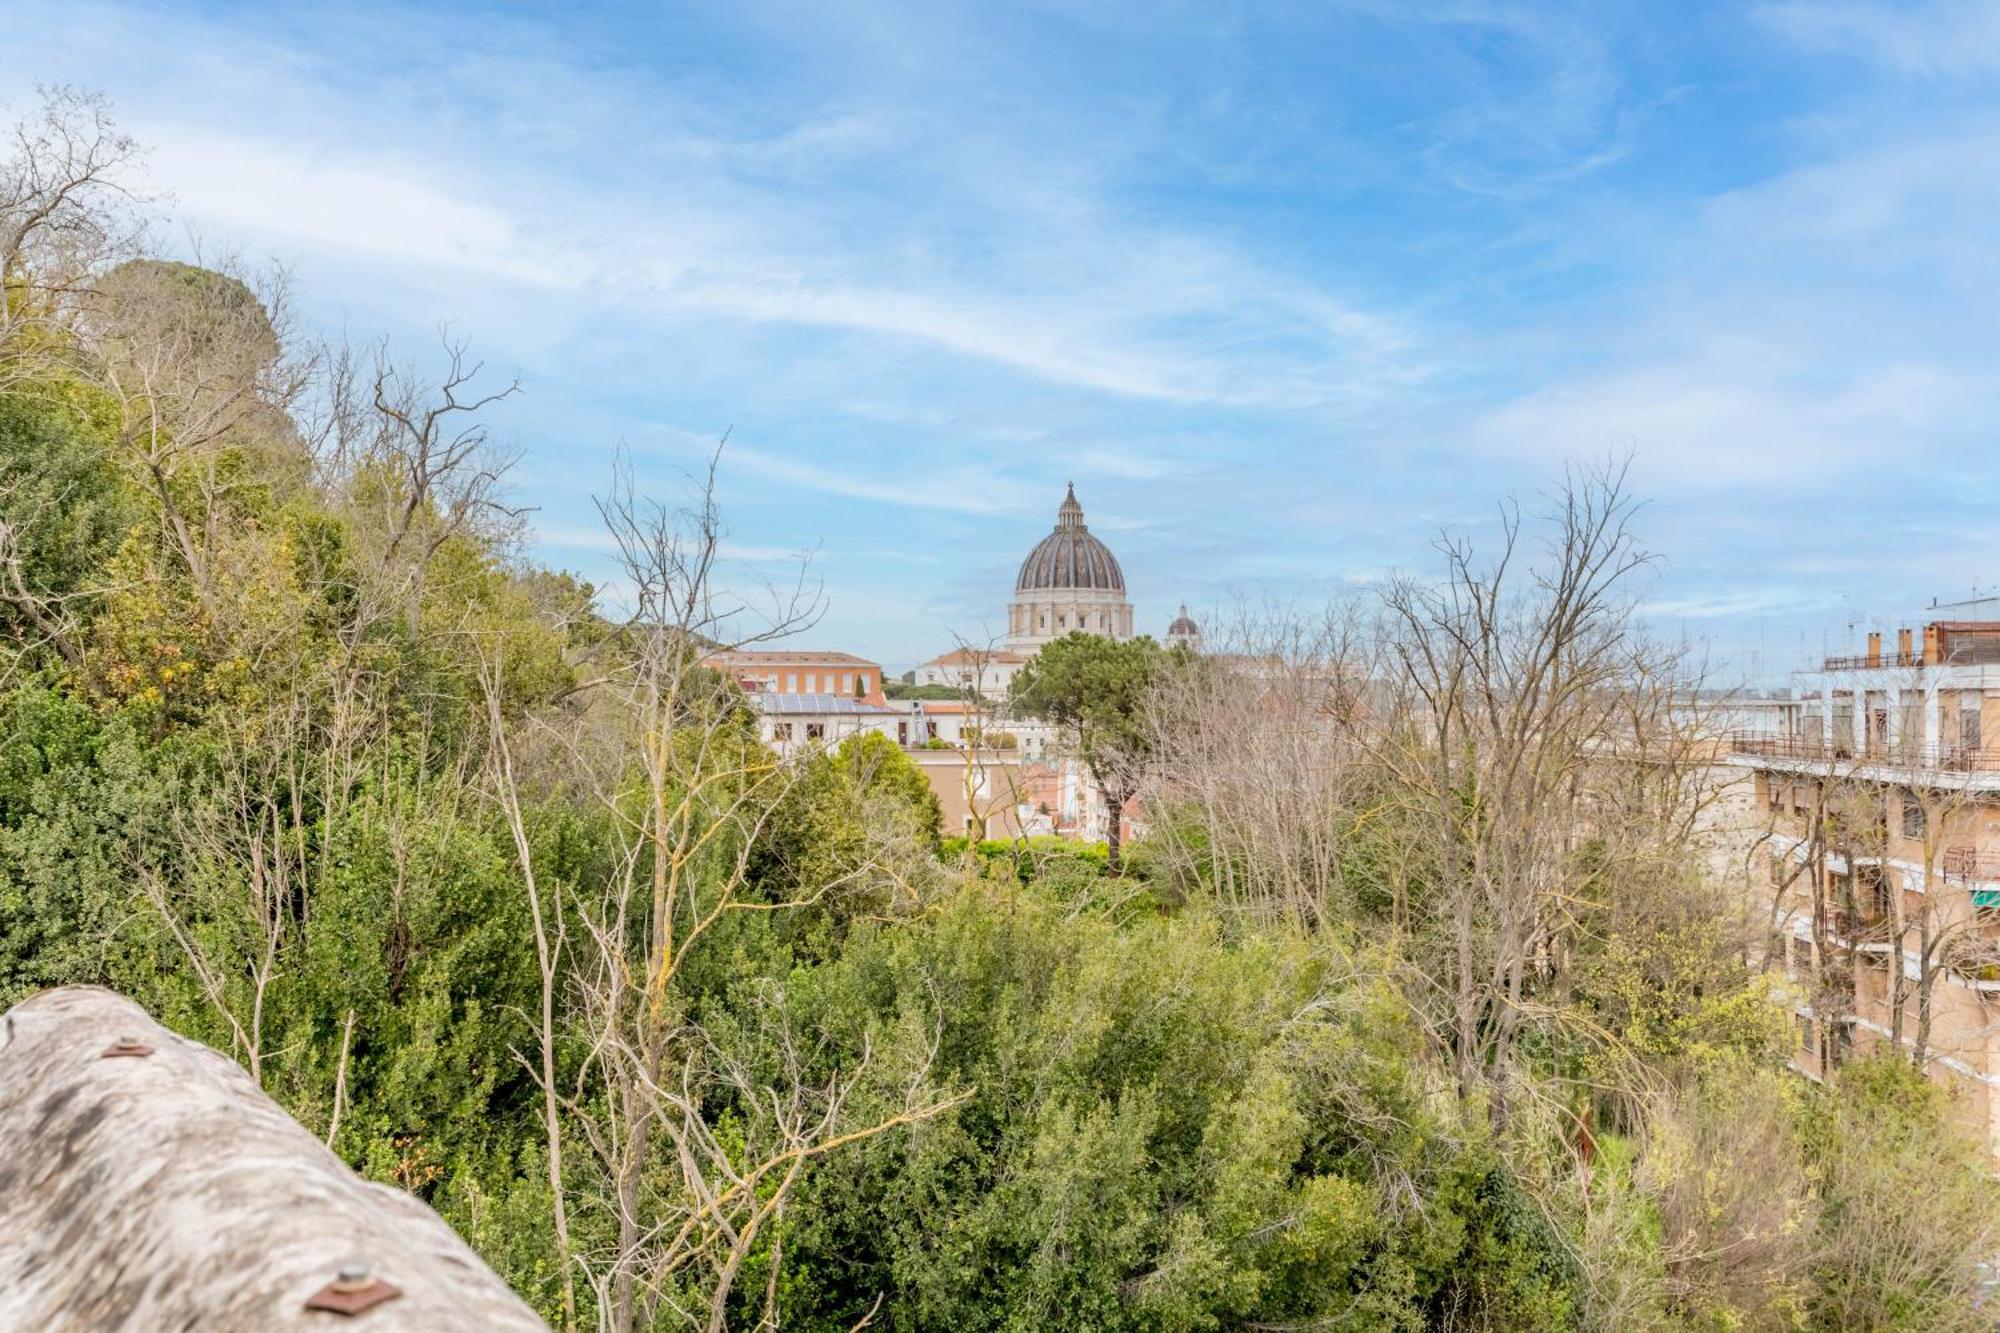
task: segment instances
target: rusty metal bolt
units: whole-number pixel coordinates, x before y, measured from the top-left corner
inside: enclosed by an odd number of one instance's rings
[[[357,1260],[350,1260],[341,1264],[334,1280],[307,1298],[305,1309],[325,1311],[351,1317],[401,1295],[401,1289],[375,1276],[367,1263]]]

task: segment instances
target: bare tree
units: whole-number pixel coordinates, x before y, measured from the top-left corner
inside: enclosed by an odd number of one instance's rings
[[[1350,874],[1356,844],[1374,830],[1396,827],[1409,803],[1376,782],[1356,710],[1366,707],[1374,669],[1358,609],[1340,605],[1307,623],[1278,608],[1246,608],[1211,636],[1216,648],[1196,669],[1163,673],[1147,710],[1155,757],[1144,800],[1153,815],[1150,837],[1157,865],[1189,888],[1204,887],[1234,910],[1318,929],[1348,915],[1355,904]],[[1395,898],[1395,920],[1403,927],[1407,870],[1400,837],[1367,839],[1386,860],[1377,866]]]
[[[297,689],[246,725],[228,730],[201,789],[180,802],[161,862],[138,867],[143,892],[192,970],[211,1009],[230,1032],[234,1051],[262,1087],[267,1056],[264,1020],[287,957],[309,910],[312,859],[305,801],[295,798],[300,765],[310,762],[310,705],[303,689]]]
[[[965,862],[969,867],[977,856],[977,843],[989,837],[991,820],[1019,803],[1018,762],[1009,764],[1001,746],[1004,738],[998,728],[1002,713],[988,684],[1000,639],[995,635],[976,645],[964,636],[953,634],[956,654],[964,663],[953,683],[961,711],[960,743],[955,747],[961,758],[961,791],[969,821]]]
[[[1621,828],[1620,804],[1644,796],[1658,810],[1686,808],[1696,752],[1670,701],[1693,693],[1675,652],[1648,643],[1632,625],[1633,578],[1652,563],[1632,534],[1623,467],[1572,475],[1556,500],[1543,562],[1528,563],[1518,509],[1502,509],[1498,553],[1483,563],[1469,542],[1448,536],[1439,543],[1447,573],[1440,583],[1398,582],[1387,594],[1382,640],[1393,683],[1373,745],[1396,785],[1428,806],[1424,846],[1432,895],[1422,914],[1445,964],[1419,980],[1436,988],[1460,1094],[1469,1098],[1484,1090],[1495,1115],[1505,1118],[1515,1043],[1578,926],[1573,889],[1582,870],[1607,879],[1623,864],[1658,863],[1660,847]],[[1655,790],[1619,792],[1639,774]]]
[[[232,450],[260,450],[275,456],[298,448],[289,410],[311,379],[311,365],[291,355],[289,278],[279,269],[252,280],[225,256],[208,267],[146,259],[129,261],[96,280],[83,328],[88,371],[116,410],[117,442],[152,492],[168,547],[176,553],[205,612],[215,612],[212,564],[233,513],[229,500],[244,482],[243,469],[229,465]]]
[[[682,977],[715,927],[737,915],[797,910],[842,892],[844,883],[812,884],[798,897],[774,899],[758,890],[753,859],[771,814],[800,771],[763,747],[747,723],[737,684],[704,665],[712,651],[794,632],[818,615],[817,591],[803,575],[756,626],[746,628],[748,607],[713,583],[722,533],[710,466],[693,504],[679,513],[639,499],[626,473],[602,512],[621,554],[629,613],[616,628],[597,685],[535,720],[534,778],[506,753],[490,772],[514,828],[524,884],[546,883],[520,818],[517,783],[537,780],[588,796],[606,820],[614,843],[601,881],[566,888],[560,902],[573,926],[539,926],[551,953],[571,929],[566,977],[545,967],[543,1031],[560,1030],[561,1061],[548,1043],[532,1067],[544,1089],[546,1113],[580,1141],[593,1168],[587,1185],[551,1176],[555,1187],[574,1192],[575,1209],[608,1220],[608,1240],[565,1256],[594,1291],[603,1327],[623,1331],[671,1317],[716,1331],[722,1328],[742,1265],[762,1246],[810,1162],[848,1143],[932,1117],[956,1102],[928,1090],[928,1061],[905,1072],[897,1104],[856,1119],[854,1093],[872,1077],[865,1050],[854,1067],[815,1074],[824,1061],[791,1029],[781,994],[769,992],[755,1006],[762,1043],[781,1054],[775,1078],[756,1070],[688,1013]],[[718,1134],[713,1115],[724,1102],[740,1113],[734,1134]],[[765,1295],[767,1322],[775,1322],[776,1280]]]
[[[24,515],[16,504],[19,486],[0,484],[0,607],[11,608],[28,629],[51,648],[72,668],[82,667],[83,659],[79,628],[68,604],[87,593],[61,593],[37,586],[27,571],[22,530],[33,526],[47,502],[32,503]],[[27,647],[34,644],[34,637],[24,636]]]
[[[102,97],[66,87],[41,88],[39,106],[8,128],[6,154],[0,161],[0,327],[0,391],[68,356],[66,342],[100,272],[128,251],[139,230],[135,198],[126,180],[139,155],[137,145],[118,130]]]

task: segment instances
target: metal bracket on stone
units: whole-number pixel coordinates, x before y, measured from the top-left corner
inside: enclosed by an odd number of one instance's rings
[[[346,1316],[356,1315],[401,1295],[401,1288],[374,1276],[364,1264],[349,1264],[342,1267],[335,1279],[309,1297],[304,1305],[307,1310],[327,1311]]]

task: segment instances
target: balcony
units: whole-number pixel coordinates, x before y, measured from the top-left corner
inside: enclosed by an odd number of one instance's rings
[[[1902,669],[1923,667],[1928,664],[1920,652],[1893,652],[1885,651],[1873,655],[1865,654],[1827,657],[1823,659],[1822,669],[1827,672],[1872,669]]]
[[[1948,882],[1963,884],[1982,882],[2000,881],[2000,851],[1983,850],[1963,845],[1946,847],[1940,854],[1938,870],[1942,878]]]
[[[1823,738],[1775,735],[1770,733],[1732,732],[1728,738],[1728,749],[1733,755],[1825,764],[1844,763],[1851,768],[1867,765],[1936,772],[2000,772],[2000,745],[1965,746],[1959,745],[1927,746],[1879,741],[1858,748],[1851,741],[1829,742]]]

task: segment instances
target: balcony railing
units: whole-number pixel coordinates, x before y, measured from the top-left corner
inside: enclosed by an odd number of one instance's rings
[[[1768,733],[1734,732],[1728,738],[1729,750],[1736,755],[1806,761],[1843,762],[1946,772],[2000,771],[2000,746],[1941,745],[1937,746],[1876,741],[1860,747],[1849,741],[1830,741],[1817,737],[1782,736]]]
[[[1833,671],[1922,667],[1927,665],[1921,653],[1916,651],[1905,653],[1893,651],[1885,651],[1872,655],[1852,655],[1827,657],[1823,659],[1823,671]]]
[[[2000,881],[2000,851],[1983,850],[1966,846],[1953,846],[1943,849],[1939,857],[1939,873],[1947,881],[1963,884],[1977,882]]]

